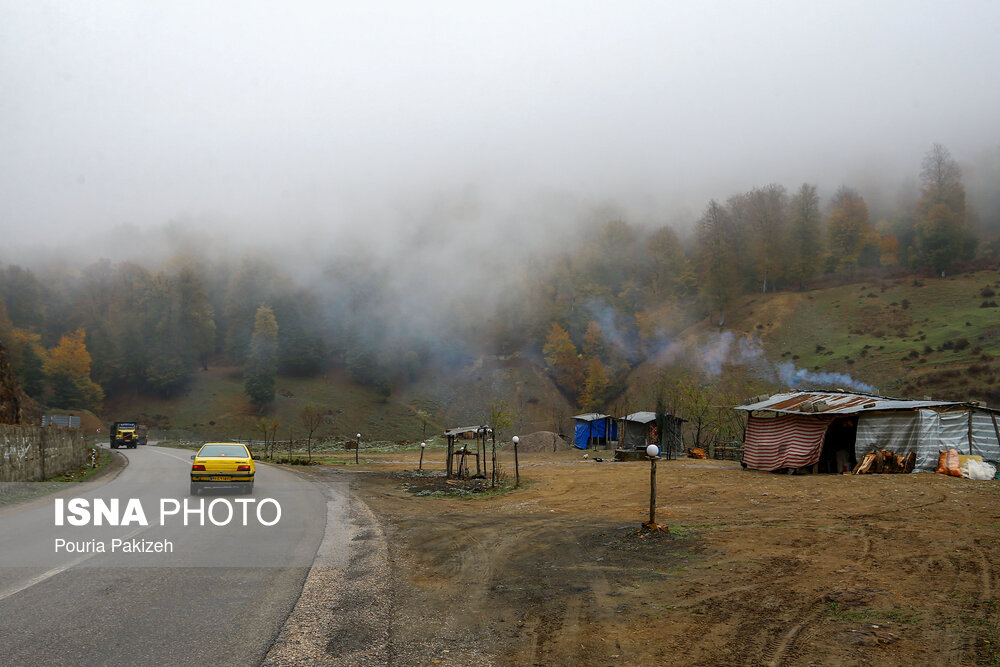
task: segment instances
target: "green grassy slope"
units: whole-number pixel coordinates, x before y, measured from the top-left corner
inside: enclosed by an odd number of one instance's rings
[[[327,410],[328,424],[323,427],[325,433],[347,436],[360,432],[369,440],[420,438],[421,424],[411,407],[392,400],[381,402],[371,390],[354,384],[339,370],[314,378],[279,377],[276,384],[276,400],[266,416],[276,418],[279,423],[277,437],[286,440],[291,429],[295,437],[304,437],[305,432],[298,415],[305,404],[314,403]],[[104,414],[144,420],[155,428],[187,431],[202,437],[237,438],[262,438],[255,425],[261,416],[249,403],[243,391],[243,379],[239,368],[214,367],[196,374],[183,394],[167,399],[141,396],[117,397],[106,402]]]
[[[846,373],[877,388],[885,395],[963,400],[980,399],[1000,405],[1000,309],[996,305],[1000,297],[1000,271],[990,270],[939,278],[903,279],[872,281],[805,292],[750,297],[729,314],[727,325],[737,331],[759,334],[771,362],[791,361],[799,368]]]
[[[489,420],[491,406],[502,399],[513,422],[507,433],[555,430],[557,426],[568,427],[572,409],[552,384],[550,379],[526,359],[518,356],[503,358],[487,357],[460,371],[426,376],[409,387],[395,389],[387,401],[380,400],[371,389],[357,385],[339,368],[314,378],[278,377],[275,400],[265,416],[279,420],[277,438],[288,439],[290,430],[297,439],[306,435],[298,415],[304,405],[314,403],[327,411],[327,424],[322,427],[322,434],[350,438],[359,431],[367,441],[415,441],[441,433],[448,428],[481,424]],[[233,367],[215,367],[196,373],[184,392],[168,399],[136,395],[112,397],[105,402],[103,414],[108,419],[136,419],[160,430],[175,430],[194,438],[262,438],[256,426],[262,415],[255,411],[244,394],[241,370]],[[428,414],[426,428],[417,411]]]

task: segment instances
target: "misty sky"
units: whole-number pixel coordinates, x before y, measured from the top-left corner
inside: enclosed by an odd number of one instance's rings
[[[888,189],[918,178],[920,159],[934,141],[943,143],[960,162],[1000,147],[1000,3],[992,1],[764,2],[486,2],[188,1],[0,0],[0,228],[6,237],[63,239],[118,227],[158,228],[177,218],[251,232],[262,239],[294,237],[297,230],[322,228],[330,238],[353,235],[384,239],[437,216],[453,216],[473,230],[515,232],[599,205],[616,207],[635,223],[677,223],[697,219],[708,199],[776,181],[792,189],[804,181],[818,183],[825,198],[839,185],[884,178]]]

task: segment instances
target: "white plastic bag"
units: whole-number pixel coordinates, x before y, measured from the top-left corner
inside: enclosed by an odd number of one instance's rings
[[[991,464],[974,460],[969,458],[962,470],[963,476],[975,480],[993,480],[996,474],[996,468]]]

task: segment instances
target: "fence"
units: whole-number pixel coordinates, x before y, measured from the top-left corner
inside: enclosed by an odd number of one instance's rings
[[[54,477],[72,468],[83,465],[87,459],[89,450],[83,430],[32,426],[0,425],[0,482],[34,482]]]
[[[81,425],[81,417],[74,415],[42,415],[42,426],[52,426],[64,428],[79,428]]]

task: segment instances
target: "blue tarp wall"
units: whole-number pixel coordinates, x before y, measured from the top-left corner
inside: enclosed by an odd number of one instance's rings
[[[611,421],[610,440],[617,440],[617,436],[618,426],[617,421],[609,418],[597,419],[599,420],[590,421],[576,420],[575,425],[574,442],[574,446],[580,449],[588,449],[589,443],[598,444],[606,444],[608,437],[608,422]]]

